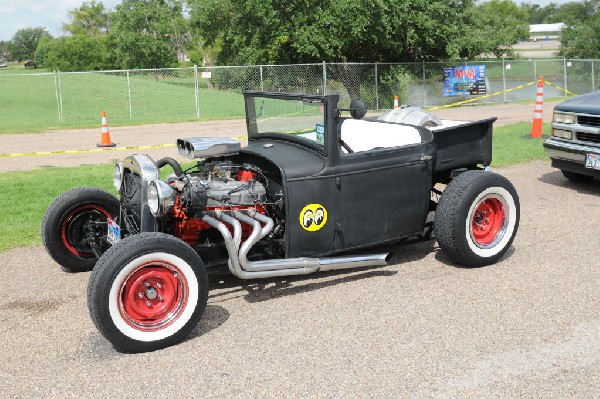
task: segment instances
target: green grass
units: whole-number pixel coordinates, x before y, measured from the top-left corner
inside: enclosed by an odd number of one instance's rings
[[[125,72],[107,73],[77,73],[56,75],[51,72],[39,70],[16,73],[10,70],[0,72],[0,112],[2,119],[0,126],[0,133],[38,132],[49,129],[61,129],[79,127],[95,127],[99,125],[101,112],[106,110],[110,125],[138,125],[142,123],[151,123],[244,118],[244,104],[241,90],[217,90],[205,88],[199,88],[200,118],[197,117],[195,95],[192,70],[171,71],[166,75],[138,71],[129,77],[129,83]],[[59,122],[59,108],[57,99],[59,95],[62,100],[62,111],[63,121]],[[60,85],[60,93],[56,90]]]
[[[494,127],[493,138],[493,154],[492,167],[504,167],[515,164],[541,159],[547,159],[543,147],[543,139],[530,139],[531,129],[531,123],[519,123],[495,128]],[[543,124],[542,132],[548,135],[550,128],[550,123]]]
[[[45,210],[52,200],[61,193],[71,188],[79,186],[97,186],[112,192],[116,191],[112,185],[112,172],[115,165],[109,164],[102,165],[91,165],[69,168],[46,167],[38,170],[0,174],[0,201],[2,212],[0,212],[0,251],[19,246],[31,246],[40,244],[40,225]]]
[[[68,189],[80,186],[96,186],[113,193],[112,176],[114,165],[112,164],[88,165],[68,168],[46,167],[38,170],[0,174],[0,201],[2,212],[0,212],[0,251],[16,247],[41,245],[40,230],[41,221],[46,208],[55,197]],[[528,122],[494,128],[493,143],[493,167],[503,167],[514,164],[539,159],[546,159],[542,145],[542,140],[528,138],[531,126]],[[185,168],[191,166],[194,162],[181,165]],[[544,132],[548,132],[549,124],[544,126]],[[166,167],[162,174],[171,173]]]

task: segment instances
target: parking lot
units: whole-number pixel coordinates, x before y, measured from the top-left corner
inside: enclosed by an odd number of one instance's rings
[[[584,184],[570,183],[545,160],[496,170],[510,179],[521,197],[521,225],[512,248],[498,264],[473,270],[455,266],[440,252],[434,240],[394,246],[399,262],[387,267],[258,281],[244,281],[231,277],[211,280],[208,305],[202,320],[184,343],[153,353],[130,355],[116,352],[92,325],[86,306],[87,273],[66,273],[40,248],[14,249],[0,254],[0,267],[5,277],[4,299],[0,303],[0,397],[245,397],[437,397],[534,397],[555,398],[600,396],[600,284],[598,227],[600,223],[600,181]],[[54,162],[46,157],[36,162]]]

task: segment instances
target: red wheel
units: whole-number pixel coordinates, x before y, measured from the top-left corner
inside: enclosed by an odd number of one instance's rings
[[[93,257],[94,255],[89,244],[86,244],[87,236],[95,226],[95,222],[106,222],[107,218],[114,217],[105,208],[97,205],[84,205],[73,210],[61,221],[61,236],[62,242],[66,249],[73,254],[80,257],[85,258]]]
[[[107,232],[107,218],[115,219],[119,214],[120,205],[118,200],[112,195],[102,189],[91,187],[78,187],[62,194],[49,205],[44,215],[41,231],[42,241],[49,255],[59,264],[66,269],[77,272],[92,270],[99,256],[110,247],[106,238]]]
[[[203,263],[195,251],[183,241],[170,235],[161,233],[140,233],[126,238],[110,248],[99,260],[97,266],[92,272],[88,285],[88,307],[92,320],[98,329],[117,349],[127,352],[144,352],[158,349],[180,342],[197,324],[206,306],[208,295],[208,285],[206,273]]]
[[[502,237],[506,229],[507,221],[505,214],[505,204],[502,199],[488,196],[481,200],[476,206],[471,219],[471,235],[476,245],[481,247],[492,246]]]
[[[519,225],[520,211],[519,198],[513,185],[503,176],[487,171],[473,171],[464,172],[451,181],[443,193],[437,206],[434,223],[435,236],[440,246],[449,257],[462,265],[473,267],[487,265],[495,262],[503,256],[511,245],[516,234]]]
[[[189,293],[188,283],[180,269],[172,264],[157,260],[141,265],[127,276],[121,286],[121,290],[118,297],[120,311],[123,318],[128,324],[134,328],[145,331],[152,331],[161,329],[170,325],[180,314],[187,302]]]

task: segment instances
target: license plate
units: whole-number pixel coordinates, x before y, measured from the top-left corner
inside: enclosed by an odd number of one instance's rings
[[[107,238],[108,242],[112,245],[114,245],[121,240],[121,229],[119,225],[111,219],[107,217]]]
[[[586,157],[585,167],[593,169],[600,170],[600,155],[594,154],[587,154]]]

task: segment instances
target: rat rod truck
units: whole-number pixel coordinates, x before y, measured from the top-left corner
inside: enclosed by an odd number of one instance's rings
[[[42,225],[43,243],[55,262],[72,271],[92,270],[88,287],[88,309],[95,326],[118,350],[126,352],[144,352],[166,347],[184,339],[202,316],[208,297],[207,271],[224,270],[244,280],[307,274],[322,271],[387,265],[393,262],[392,253],[373,253],[373,249],[409,238],[430,236],[432,232],[444,252],[454,261],[470,268],[494,263],[509,249],[518,228],[520,207],[517,192],[507,179],[490,171],[493,118],[474,122],[443,121],[412,107],[393,111],[381,117],[364,117],[367,109],[360,100],[353,100],[347,110],[338,107],[338,95],[325,96],[248,91],[244,92],[249,145],[243,148],[237,140],[222,138],[190,138],[177,140],[178,152],[193,164],[185,169],[172,157],[155,161],[145,155],[132,155],[116,165],[113,179],[120,199],[98,188],[80,187],[61,194],[47,209]],[[168,165],[175,172],[161,178],[160,169]],[[393,122],[412,120],[413,124]]]

